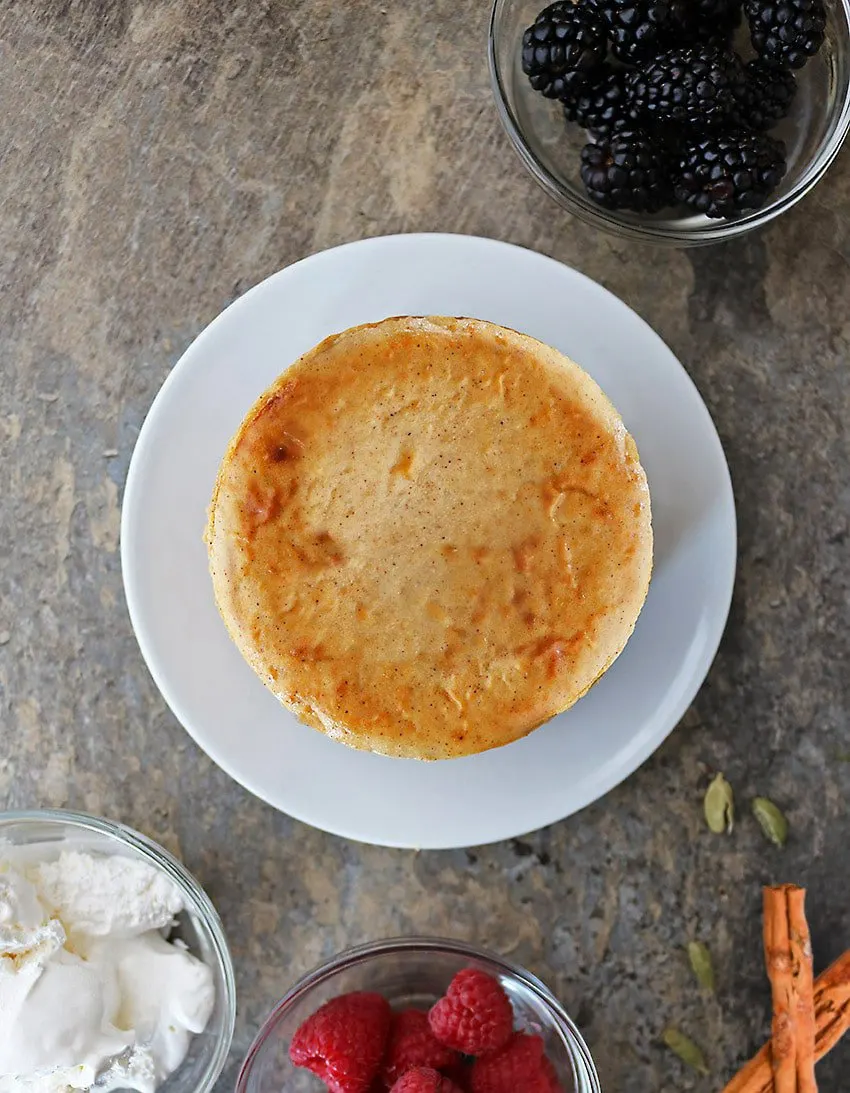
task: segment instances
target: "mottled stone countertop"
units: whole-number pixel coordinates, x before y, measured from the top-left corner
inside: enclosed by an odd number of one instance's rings
[[[0,807],[69,806],[127,821],[179,853],[216,901],[232,944],[240,997],[237,1033],[223,1091],[272,1001],[308,967],[356,941],[411,932],[459,934],[509,954],[546,978],[576,1018],[595,1052],[605,1093],[715,1092],[769,1031],[760,939],[760,884],[788,879],[806,885],[818,966],[850,945],[850,763],[850,590],[850,152],[845,152],[809,199],[767,230],[741,242],[689,253],[647,248],[601,235],[560,212],[522,171],[500,129],[489,88],[484,47],[489,0],[383,0],[19,0],[0,9],[0,269],[0,469]],[[368,234],[442,229],[498,237],[545,252],[585,272],[626,300],[667,340],[693,377],[714,416],[730,463],[740,519],[739,570],[729,628],[707,682],[678,730],[637,774],[582,814],[518,841],[456,852],[400,852],[353,844],[295,823],[244,792],[198,750],[167,709],[141,660],[125,608],[117,547],[123,483],[139,427],[161,382],[189,342],[220,309],[260,278],[310,252]],[[784,853],[770,847],[750,820],[727,840],[705,831],[699,802],[710,771],[725,770],[742,799],[763,792],[786,808],[792,833]],[[704,1044],[715,1076],[704,1080],[687,1073],[657,1042],[670,1021]],[[694,988],[682,949],[692,935],[709,940],[716,962],[718,995],[707,1003]],[[823,1093],[846,1091],[850,1042],[819,1067]]]

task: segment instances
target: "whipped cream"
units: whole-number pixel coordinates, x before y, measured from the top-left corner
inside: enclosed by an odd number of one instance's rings
[[[70,1093],[74,1090],[112,1090],[125,1089],[151,1093],[185,1060],[192,1036],[205,1030],[215,1003],[212,970],[167,936],[183,906],[180,892],[168,877],[142,860],[40,843],[24,847],[0,846],[0,1093]]]

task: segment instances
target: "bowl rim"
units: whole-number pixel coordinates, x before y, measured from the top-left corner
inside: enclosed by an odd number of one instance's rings
[[[592,204],[590,200],[569,192],[539,159],[527,142],[509,101],[497,55],[497,23],[509,0],[493,0],[488,27],[488,58],[491,88],[501,123],[515,152],[537,183],[563,208],[583,222],[623,238],[676,247],[697,247],[729,240],[766,225],[788,211],[812,190],[835,160],[850,129],[850,77],[844,90],[843,101],[830,137],[820,149],[817,157],[794,187],[778,201],[733,220],[709,221],[696,230],[685,230],[663,222],[621,220],[615,213]],[[850,0],[836,0],[836,6],[843,14],[848,38],[850,38]]]
[[[75,810],[46,808],[0,811],[0,846],[4,840],[6,828],[15,825],[51,823],[103,836],[132,850],[171,879],[187,899],[190,911],[197,914],[208,931],[224,988],[223,1007],[223,1027],[214,1051],[200,1079],[192,1088],[193,1093],[209,1093],[222,1073],[228,1059],[235,1031],[236,1009],[236,991],[234,967],[222,922],[210,898],[197,880],[177,858],[154,840],[123,823]],[[179,1079],[179,1069],[170,1077]]]
[[[435,936],[413,935],[377,940],[357,945],[344,950],[332,958],[319,964],[299,978],[275,1005],[261,1026],[239,1070],[234,1093],[248,1093],[248,1082],[260,1051],[290,1008],[317,987],[340,971],[368,962],[372,959],[402,952],[426,952],[437,951],[491,964],[499,972],[519,981],[542,1002],[567,1042],[577,1083],[575,1093],[601,1093],[600,1083],[590,1051],[577,1027],[547,986],[533,973],[490,950],[461,940]]]

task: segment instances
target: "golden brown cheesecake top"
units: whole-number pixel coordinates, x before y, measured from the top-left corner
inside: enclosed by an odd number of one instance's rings
[[[619,654],[631,633],[647,592],[653,554],[649,494],[634,443],[598,385],[572,361],[531,338],[481,321],[450,318],[395,318],[330,337],[286,370],[250,411],[226,453],[212,499],[207,536],[215,595],[224,620],[239,649],[272,691],[304,721],[355,747],[395,756],[443,758],[478,752],[518,739],[580,698]]]

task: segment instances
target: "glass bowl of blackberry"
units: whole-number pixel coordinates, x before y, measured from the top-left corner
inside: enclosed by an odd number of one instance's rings
[[[520,159],[548,194],[579,219],[627,238],[679,246],[703,245],[738,236],[778,217],[811,190],[834,160],[850,127],[850,0],[558,0],[543,7],[540,0],[495,0],[490,27],[489,58],[494,93],[503,125]]]

